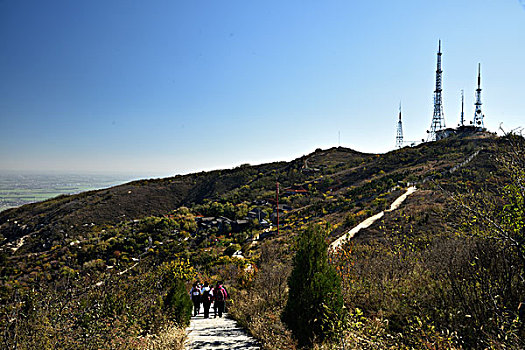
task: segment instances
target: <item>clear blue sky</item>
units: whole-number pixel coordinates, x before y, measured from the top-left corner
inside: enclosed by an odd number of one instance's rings
[[[0,0],[0,170],[130,173],[158,176],[292,159],[317,149],[337,146],[340,131],[341,145],[365,152],[386,152],[394,148],[398,105],[402,101],[405,140],[421,140],[431,123],[437,44],[440,38],[443,44],[443,99],[447,127],[459,123],[460,90],[465,89],[466,117],[473,118],[477,62],[482,64],[482,96],[486,127],[495,132],[502,121],[506,129],[525,126],[525,0],[363,1],[174,1],[142,1]]]

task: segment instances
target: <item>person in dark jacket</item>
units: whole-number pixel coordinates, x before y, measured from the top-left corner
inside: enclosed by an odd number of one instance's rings
[[[203,287],[201,290],[201,300],[203,305],[204,311],[204,318],[209,318],[209,312],[212,299],[212,290],[209,286],[208,282],[205,282]]]
[[[214,317],[217,317],[217,315],[221,318],[224,311],[225,301],[227,297],[226,292],[222,286],[221,286],[218,282],[213,290],[214,310]]]
[[[201,290],[198,284],[194,283],[192,288],[190,291],[191,298],[194,305],[194,316],[197,316],[200,310],[201,296]]]

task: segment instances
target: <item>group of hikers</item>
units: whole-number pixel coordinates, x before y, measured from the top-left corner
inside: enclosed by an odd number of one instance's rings
[[[214,317],[222,317],[222,315],[225,311],[225,304],[228,297],[228,292],[221,282],[216,283],[214,287],[205,282],[203,285],[197,282],[196,281],[190,291],[191,298],[194,306],[194,310],[193,315],[196,316],[200,313],[200,304],[203,303],[204,313],[204,318],[209,318],[210,307],[213,301]]]

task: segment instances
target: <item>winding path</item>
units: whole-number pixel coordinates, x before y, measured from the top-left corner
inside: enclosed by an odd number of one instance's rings
[[[235,321],[229,318],[226,313],[223,318],[214,318],[204,319],[202,314],[192,318],[190,325],[187,329],[187,340],[184,347],[189,350],[205,349],[214,350],[260,350],[261,348],[257,341],[253,338],[247,335],[245,331],[237,325]],[[411,186],[391,204],[390,208],[366,219],[330,244],[330,248],[335,249],[354,237],[357,232],[372,225],[376,221],[383,217],[385,213],[397,210],[407,197],[414,193],[418,189],[414,186]],[[446,172],[452,173],[469,163],[479,154],[479,149],[468,158]],[[427,177],[423,182],[429,181],[432,177]]]
[[[192,317],[190,325],[187,329],[187,340],[185,344],[185,349],[192,350],[202,349],[211,350],[260,350],[261,348],[255,339],[246,334],[244,330],[237,325],[237,323],[226,314],[221,317],[205,319],[202,313],[195,317]]]
[[[184,347],[188,350],[206,349],[213,350],[261,350],[260,346],[255,339],[247,335],[245,331],[237,325],[235,321],[229,318],[227,314],[220,318],[212,318],[205,319],[201,313],[197,316],[192,318],[190,325],[187,329],[187,340]],[[416,191],[416,187],[409,187],[409,188],[391,204],[390,208],[375,215],[365,220],[331,244],[330,247],[334,249],[353,237],[358,231],[371,225],[380,218],[384,216],[385,212],[389,212],[397,209],[409,195]]]
[[[407,191],[399,197],[391,204],[390,208],[375,215],[366,219],[353,228],[348,232],[340,237],[330,244],[330,249],[335,249],[354,237],[356,233],[362,229],[367,228],[373,224],[376,221],[384,216],[385,212],[390,212],[398,209],[401,204],[406,200],[406,198],[417,190],[416,186],[412,186],[407,189]],[[473,153],[466,159],[445,172],[451,174],[468,164],[478,155],[482,149],[480,149]],[[430,176],[421,181],[424,183],[433,179],[434,177]]]
[[[385,212],[390,212],[398,209],[401,204],[406,200],[406,198],[417,190],[416,186],[412,186],[407,189],[407,191],[400,196],[391,204],[390,208],[364,220],[345,234],[344,234],[329,245],[331,249],[335,249],[354,237],[357,232],[370,226],[376,221],[384,216]]]

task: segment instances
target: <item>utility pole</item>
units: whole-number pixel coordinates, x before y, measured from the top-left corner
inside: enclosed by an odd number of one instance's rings
[[[460,122],[460,126],[464,126],[464,90],[461,90],[461,109]]]
[[[279,182],[276,182],[276,194],[277,212],[277,234],[279,237]]]

